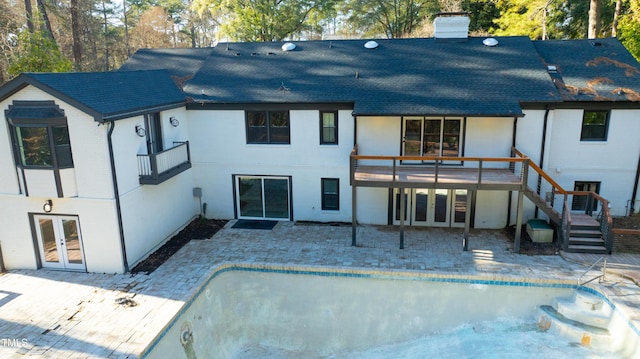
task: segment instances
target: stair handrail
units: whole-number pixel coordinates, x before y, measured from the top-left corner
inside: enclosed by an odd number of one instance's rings
[[[600,230],[604,238],[605,242],[605,246],[608,253],[612,253],[613,241],[613,219],[611,216],[609,208],[609,204],[607,200],[594,193],[593,192],[593,197],[601,202],[602,207],[598,216],[600,224]]]
[[[568,245],[571,219],[570,212],[571,208],[568,204],[568,196],[588,196],[587,207],[587,213],[591,215],[592,201],[594,200],[601,203],[601,211],[598,217],[600,225],[600,231],[604,240],[606,249],[608,253],[612,253],[613,241],[613,220],[610,213],[608,200],[593,191],[567,191],[555,181],[533,161],[528,161],[528,166],[538,174],[537,182],[537,186],[529,186],[529,178],[523,179],[524,187],[528,189],[539,197],[543,201],[551,207],[551,211],[555,213],[559,212],[554,206],[554,200],[556,195],[560,195],[564,197],[563,209],[561,214],[559,214],[560,224],[562,228],[562,235],[564,240],[563,245],[565,250]],[[513,157],[519,157],[529,159],[529,157],[513,146],[511,152]],[[551,186],[550,196],[544,196],[541,194],[542,190],[542,180],[545,179],[545,186]],[[567,227],[565,232],[565,224],[569,224]],[[567,223],[564,223],[566,219]]]
[[[568,202],[567,196],[565,194],[564,205],[563,203],[562,222],[561,228],[562,242],[563,250],[567,250],[569,242],[570,235],[571,221],[571,215],[569,207]]]
[[[556,182],[543,170],[533,161],[529,160],[529,166],[537,173],[550,183],[554,189],[554,192],[565,195],[566,190]],[[521,157],[530,159],[530,157],[526,155],[514,147],[513,152],[514,154]]]
[[[595,192],[591,191],[567,191],[566,194],[576,196],[589,196],[589,200],[587,202],[587,214],[592,215],[592,199],[600,203],[600,211],[597,215],[596,218],[600,225],[599,229],[605,242],[605,246],[608,252],[611,253],[613,245],[613,219],[610,212],[609,205],[609,201]]]
[[[605,256],[602,256],[596,261],[578,278],[577,282],[577,286],[579,287],[589,283],[595,280],[596,279],[601,278],[600,282],[604,281],[605,280],[607,261]],[[581,279],[601,261],[605,261],[603,263],[602,274],[599,275],[587,281],[581,283]]]

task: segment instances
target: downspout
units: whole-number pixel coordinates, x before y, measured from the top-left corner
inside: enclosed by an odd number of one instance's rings
[[[119,193],[115,162],[113,150],[112,134],[115,127],[115,121],[110,121],[110,125],[108,133],[108,142],[109,154],[112,176],[117,215],[120,238],[121,247],[122,253],[122,258],[124,266],[124,273],[129,272],[129,267],[127,258],[126,253],[126,247],[124,237],[124,233]]]
[[[511,219],[512,201],[512,195],[513,195],[512,191],[508,191],[508,200],[507,217],[506,226],[509,227]],[[516,148],[516,143],[517,125],[518,117],[514,117],[512,136],[512,148]]]
[[[543,127],[540,157],[539,164],[540,169],[544,170],[544,160],[546,144],[546,140],[548,121],[548,117],[550,110],[548,106],[545,109],[545,113],[543,123]],[[534,211],[534,218],[538,218],[539,210],[538,206],[536,206]],[[542,179],[540,175],[538,175],[537,185],[540,189]]]
[[[357,116],[354,114],[352,114],[354,122],[352,123],[354,124],[353,127],[354,132],[353,139],[353,146],[354,148],[357,143]]]
[[[637,197],[638,191],[638,184],[640,180],[640,154],[639,156],[637,168],[634,185],[633,189],[632,194],[630,205],[629,215],[631,215],[635,213],[635,204],[634,206]]]

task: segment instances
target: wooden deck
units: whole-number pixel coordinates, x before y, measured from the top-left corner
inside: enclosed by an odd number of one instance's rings
[[[472,168],[438,166],[438,168],[431,166],[400,165],[395,167],[391,166],[356,166],[353,176],[354,185],[360,187],[429,188],[462,189],[513,190],[521,190],[522,180],[519,173],[515,175],[510,169]]]
[[[571,225],[580,226],[598,226],[601,224],[591,216],[590,215],[573,213],[571,215]]]

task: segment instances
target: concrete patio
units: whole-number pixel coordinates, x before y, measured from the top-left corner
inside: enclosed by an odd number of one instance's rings
[[[515,255],[504,231],[472,230],[468,252],[462,252],[462,230],[444,229],[408,229],[405,234],[405,250],[398,249],[398,228],[379,226],[358,226],[358,246],[351,246],[351,227],[281,222],[272,230],[231,229],[235,221],[231,221],[211,239],[191,241],[152,274],[94,274],[41,270],[14,270],[0,275],[0,358],[40,357],[45,358],[134,358],[141,353],[217,267],[227,263],[278,265],[297,267],[318,267],[371,269],[385,271],[408,271],[479,276],[493,279],[557,281],[576,281],[599,256],[568,254],[545,256]],[[608,269],[605,283],[592,282],[640,329],[640,290],[635,282],[640,275],[640,256],[634,255],[607,255]],[[588,279],[599,274],[599,266],[583,278]]]

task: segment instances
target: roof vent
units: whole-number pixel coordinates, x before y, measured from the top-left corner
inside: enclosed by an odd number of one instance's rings
[[[288,43],[283,44],[281,48],[282,48],[282,51],[291,51],[295,49],[296,47],[296,45],[290,42],[286,42]]]
[[[547,68],[548,72],[553,74],[556,73],[557,73],[557,67],[554,65],[548,65]]]
[[[367,41],[364,45],[365,48],[370,49],[374,49],[378,47],[379,45],[376,41],[370,40],[372,41]]]
[[[600,46],[602,46],[603,43],[600,41],[590,41],[590,44],[595,47]]]
[[[434,30],[434,37],[437,39],[467,39],[468,36],[470,20],[466,12],[460,12],[456,13],[439,13],[433,22]]]
[[[487,38],[483,40],[483,44],[486,46],[491,47],[497,46],[499,42],[494,38]]]

